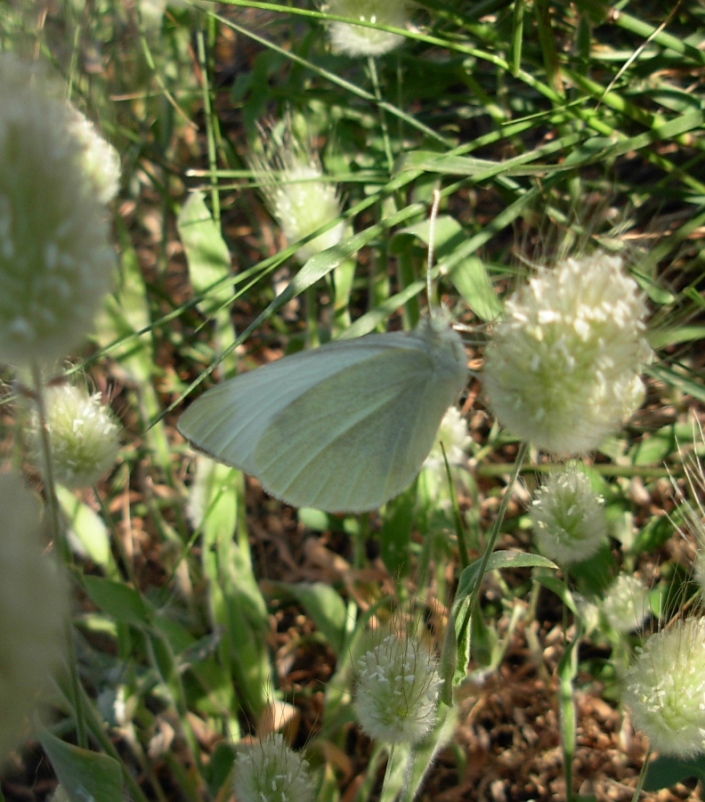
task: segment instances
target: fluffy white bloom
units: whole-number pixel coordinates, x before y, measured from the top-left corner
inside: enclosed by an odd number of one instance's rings
[[[288,747],[281,734],[277,733],[268,736],[257,743],[252,744],[238,753],[235,760],[234,777],[234,790],[238,802],[313,802],[315,795],[315,784],[311,775],[308,762],[300,755]]]
[[[641,626],[649,612],[648,597],[648,589],[639,577],[628,574],[620,574],[608,589],[600,605],[603,613],[610,625],[619,632],[628,633]]]
[[[93,181],[96,189],[98,201],[102,203],[107,203],[113,199],[118,191],[121,171],[120,158],[115,148],[101,137],[93,123],[71,105],[67,104],[70,120],[69,129],[72,135],[76,137],[82,148],[83,154],[82,162],[86,177]]]
[[[0,360],[18,366],[36,362],[50,363],[70,353],[92,327],[94,315],[110,285],[114,254],[109,242],[102,198],[108,189],[98,190],[95,176],[86,176],[86,145],[76,133],[76,115],[41,71],[7,54],[0,56]]]
[[[648,736],[653,748],[663,754],[688,759],[705,752],[705,618],[691,618],[676,621],[672,626],[651,636],[639,650],[635,661],[625,673],[623,700],[631,709],[634,725]]]
[[[279,130],[273,130],[260,144],[260,152],[251,151],[248,160],[270,212],[280,225],[289,243],[295,243],[324,225],[339,217],[341,212],[337,186],[325,178],[319,158],[308,145],[304,145],[292,132],[290,119],[286,119]],[[344,222],[340,221],[337,225],[300,247],[296,252],[296,258],[302,264],[314,255],[339,243],[344,235]]]
[[[56,481],[70,488],[82,487],[92,485],[108,470],[114,465],[118,454],[120,429],[111,412],[101,401],[100,394],[89,395],[84,388],[63,384],[47,388],[44,392],[50,445]],[[34,461],[41,465],[41,444],[38,431],[39,421],[35,415],[32,437],[32,448]]]
[[[328,23],[327,32],[334,51],[351,57],[378,56],[386,53],[401,45],[405,39],[401,35],[377,29],[336,21]],[[353,18],[363,21],[402,29],[406,27],[409,21],[409,3],[405,0],[328,0],[323,5],[323,10],[331,14]]]
[[[68,612],[67,588],[57,566],[47,555],[42,555],[43,547],[40,535],[40,504],[18,477],[4,473],[0,478],[0,507],[3,517],[3,526],[0,535],[0,565],[3,571],[0,583],[0,631],[2,635],[2,669],[0,673],[0,760],[4,759],[9,749],[20,741],[28,728],[28,720],[37,705],[37,695],[45,686],[61,658],[64,640],[64,625]]]
[[[357,662],[357,681],[355,693],[355,707],[361,727],[370,737],[387,744],[403,743],[414,744],[420,742],[434,727],[437,720],[438,700],[441,682],[436,659],[417,639],[393,633],[383,638],[379,644],[365,653]]]
[[[623,422],[642,402],[643,388],[639,375],[642,367],[650,361],[652,353],[644,337],[646,309],[644,299],[635,282],[625,274],[621,258],[597,253],[589,257],[564,260],[552,270],[543,269],[507,301],[505,319],[496,327],[486,353],[484,380],[490,406],[500,422],[516,435],[550,452],[560,454],[581,453],[598,447],[606,435],[618,430]]]
[[[441,422],[436,438],[423,467],[442,472],[444,478],[446,474],[444,453],[450,465],[458,465],[464,463],[466,456],[466,450],[470,443],[466,422],[457,407],[450,407],[446,412]]]
[[[601,500],[592,490],[588,477],[572,464],[564,469],[551,474],[543,485],[537,489],[530,511],[530,516],[539,550],[547,557],[563,565],[581,562],[595,554],[607,532],[607,527]]]

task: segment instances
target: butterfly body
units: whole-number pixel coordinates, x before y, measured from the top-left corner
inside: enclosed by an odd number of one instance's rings
[[[331,512],[359,512],[377,508],[410,485],[429,452],[444,413],[456,401],[467,380],[466,356],[460,338],[448,325],[445,316],[439,314],[424,320],[411,332],[395,332],[333,342],[316,349],[295,354],[239,376],[209,390],[182,415],[177,427],[192,444],[212,457],[258,478],[268,493],[295,506],[308,506]]]

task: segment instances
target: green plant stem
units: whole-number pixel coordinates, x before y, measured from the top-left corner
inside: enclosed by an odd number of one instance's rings
[[[42,455],[45,497],[49,514],[50,524],[54,542],[63,563],[67,570],[71,565],[71,551],[63,529],[54,473],[47,413],[40,369],[35,361],[32,366],[33,393],[39,420],[39,433]],[[71,688],[73,711],[76,727],[78,745],[86,749],[88,744],[84,710],[81,702],[80,683],[71,622],[66,620],[64,635]]]
[[[220,225],[221,212],[217,178],[214,176],[217,169],[217,157],[216,138],[217,118],[213,115],[211,106],[208,76],[210,68],[206,55],[203,32],[199,30],[197,38],[198,57],[203,77],[202,84],[202,97],[205,121],[210,179],[210,190],[212,206],[213,219],[216,225]]]
[[[374,95],[378,108],[380,120],[380,124],[388,169],[390,177],[392,176],[394,167],[394,159],[392,153],[388,127],[385,110],[382,105],[383,100],[379,80],[375,57],[369,56],[367,62],[368,72],[373,87]]]
[[[651,753],[651,749],[650,746],[645,755],[634,792],[632,798],[632,802],[639,802],[641,795],[641,793],[645,780]]]
[[[521,471],[529,449],[529,443],[524,442],[520,445],[509,481],[505,489],[499,509],[485,548],[478,573],[477,584],[473,592],[472,600],[468,609],[470,615],[472,615],[479,600],[479,592],[483,577],[486,571],[490,556],[494,550],[511,497],[513,487]]]

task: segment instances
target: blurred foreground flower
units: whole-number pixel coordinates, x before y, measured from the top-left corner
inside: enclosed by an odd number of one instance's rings
[[[101,178],[93,130],[88,138],[78,113],[70,107],[40,69],[22,63],[9,54],[0,55],[0,361],[19,366],[38,362],[46,364],[69,354],[92,328],[93,317],[110,285],[114,254],[109,242],[103,204],[114,180]]]
[[[405,38],[401,35],[373,28],[336,21],[328,23],[327,32],[334,51],[352,57],[377,56],[382,55],[401,45]],[[321,9],[330,14],[354,18],[363,21],[402,29],[406,27],[409,21],[409,0],[326,0]]]
[[[542,486],[537,489],[530,511],[530,515],[539,551],[545,556],[562,565],[570,565],[587,559],[596,553],[607,532],[607,526],[600,497],[593,492],[588,477],[573,464],[551,474]]]
[[[606,436],[616,431],[643,400],[643,388],[639,375],[643,366],[651,361],[652,352],[644,337],[646,308],[643,296],[635,282],[625,274],[621,258],[598,253],[588,257],[564,260],[552,270],[543,269],[507,301],[505,319],[498,324],[486,352],[484,380],[490,406],[500,422],[516,435],[552,453],[564,454],[581,453],[598,447]]]
[[[705,618],[691,618],[676,621],[671,627],[652,635],[640,649],[634,662],[625,673],[623,701],[631,708],[634,725],[648,736],[653,748],[663,754],[685,759],[692,758],[705,751]]]
[[[0,478],[0,508],[3,514],[3,528],[0,537],[0,565],[3,571],[0,587],[0,631],[2,635],[2,668],[0,675],[0,761],[5,758],[9,749],[22,739],[28,726],[28,718],[36,708],[38,694],[46,685],[62,654],[65,621],[68,613],[67,589],[57,566],[47,555],[43,555],[40,534],[40,504],[18,477],[4,473]]]
[[[303,144],[291,130],[291,121],[287,118],[281,125],[262,137],[258,144],[259,152],[252,150],[247,158],[270,212],[279,224],[290,244],[296,243],[322,226],[338,218],[341,214],[340,201],[336,185],[326,180],[318,156],[309,145]],[[341,221],[326,232],[304,244],[296,252],[296,258],[302,264],[314,255],[339,243],[343,236],[345,224]]]
[[[93,123],[80,112],[71,105],[67,104],[70,118],[69,129],[80,144],[83,150],[82,163],[86,177],[94,183],[98,201],[102,203],[109,203],[118,193],[121,168],[119,156],[115,148],[101,137]]]
[[[114,465],[118,454],[120,429],[111,412],[100,400],[100,394],[89,395],[85,388],[63,384],[47,388],[44,392],[49,437],[55,480],[70,488],[86,487],[93,484]],[[34,416],[32,434],[32,456],[37,466],[42,464],[41,455],[42,451],[38,416]]]
[[[406,743],[414,745],[424,739],[436,725],[438,712],[438,701],[441,682],[436,659],[420,641],[412,637],[392,633],[383,638],[379,644],[365,653],[357,662],[357,681],[355,695],[356,710],[361,727],[370,737],[386,744]]]
[[[308,762],[298,753],[289,748],[281,734],[277,733],[268,736],[237,753],[234,770],[234,790],[238,802],[313,802],[315,795],[315,784],[310,773]]]

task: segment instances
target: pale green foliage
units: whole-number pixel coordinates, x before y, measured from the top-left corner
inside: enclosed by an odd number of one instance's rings
[[[288,747],[280,733],[270,735],[238,752],[235,762],[234,775],[234,789],[238,802],[312,802],[315,797],[315,784],[311,775],[308,762],[300,755]]]
[[[630,707],[634,725],[649,737],[652,747],[663,754],[684,758],[691,758],[705,751],[705,618],[690,618],[676,621],[672,626],[651,636],[640,649],[632,666],[625,672],[623,701]]]
[[[378,645],[367,651],[357,662],[357,683],[355,693],[355,705],[360,725],[369,736],[387,744],[403,743],[414,744],[420,742],[434,727],[437,720],[438,700],[441,682],[436,659],[422,643],[413,637],[392,633],[383,638]]]
[[[29,733],[29,718],[37,706],[39,692],[46,687],[52,671],[57,667],[63,651],[64,624],[68,613],[68,600],[63,576],[48,555],[42,555],[43,545],[40,535],[41,518],[39,501],[23,486],[22,481],[14,475],[4,474],[0,476],[0,508],[3,514],[3,526],[0,535],[0,565],[4,569],[0,586],[0,631],[2,635],[2,669],[0,673],[0,759],[4,759],[9,749]]]
[[[49,363],[70,353],[92,327],[94,314],[109,287],[114,256],[108,240],[102,201],[108,190],[106,185],[99,192],[94,172],[87,178],[85,139],[76,135],[77,117],[40,70],[17,61],[12,55],[0,57],[0,360],[17,366],[37,361]]]
[[[353,57],[378,56],[389,52],[402,44],[405,38],[398,34],[368,27],[333,21],[328,24],[327,31],[334,52]],[[409,21],[409,3],[405,0],[328,0],[322,5],[325,11],[334,15],[351,17],[365,22],[376,23],[391,27],[405,28]]]
[[[111,412],[101,401],[100,394],[89,395],[85,388],[65,384],[47,388],[45,394],[48,429],[55,479],[69,488],[83,487],[94,484],[102,475],[114,465],[118,454],[120,429]],[[41,464],[41,443],[38,430],[39,422],[35,414],[32,438],[32,449],[35,462]]]
[[[574,465],[570,465],[552,474],[535,493],[530,515],[539,550],[548,558],[565,565],[579,562],[588,558],[596,552],[607,532],[606,522],[601,500],[592,490],[588,477]]]
[[[497,325],[486,353],[484,381],[491,408],[501,423],[516,435],[552,453],[567,454],[584,452],[598,447],[606,436],[616,431],[641,402],[644,390],[638,373],[651,360],[651,351],[644,337],[646,309],[644,299],[635,282],[625,274],[621,258],[597,253],[592,256],[565,260],[551,270],[543,269],[507,301],[505,318]]]

